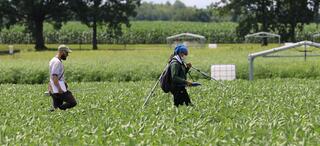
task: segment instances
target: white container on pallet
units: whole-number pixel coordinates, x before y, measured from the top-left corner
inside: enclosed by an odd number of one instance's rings
[[[211,77],[217,80],[235,80],[236,78],[236,69],[235,65],[231,64],[221,65],[223,64],[220,64],[216,65],[212,65],[211,68]]]

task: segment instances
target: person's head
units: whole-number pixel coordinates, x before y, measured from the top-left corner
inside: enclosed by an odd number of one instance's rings
[[[60,45],[58,48],[58,57],[63,60],[66,60],[68,56],[68,54],[72,52],[70,48],[68,46],[64,45]]]
[[[182,58],[180,59],[185,59],[186,57],[187,55],[188,57],[188,48],[184,45],[177,45],[177,47],[175,49],[174,54],[176,55],[178,55]]]

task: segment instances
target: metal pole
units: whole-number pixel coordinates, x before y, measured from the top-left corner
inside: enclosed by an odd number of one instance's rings
[[[145,99],[146,99],[142,107],[143,108],[146,106],[150,98],[153,94],[155,89],[159,83],[162,76],[163,76],[163,72],[169,67],[169,65],[168,63],[162,72],[160,76],[153,87],[148,95]]]
[[[254,69],[254,58],[250,56],[248,57],[249,63],[249,79],[250,81],[254,79],[253,75]]]
[[[304,61],[308,60],[307,59],[307,55],[306,44],[304,46],[304,54],[305,52],[304,57]]]
[[[213,80],[217,82],[221,85],[226,86],[224,84],[220,82],[216,79],[210,76],[204,72],[199,69],[198,69],[194,67],[191,68],[193,69],[200,73],[204,76]]]
[[[192,71],[189,71],[188,73],[192,81],[194,81],[193,77],[190,72]]]
[[[153,93],[154,93],[154,91],[157,85],[159,84],[161,76],[160,76],[156,83],[153,87],[150,92],[146,98],[145,103],[144,101],[143,107],[145,107]]]
[[[79,48],[81,51],[82,38],[81,34],[80,36],[79,34]]]

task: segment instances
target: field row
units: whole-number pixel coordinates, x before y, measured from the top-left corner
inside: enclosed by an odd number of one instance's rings
[[[67,81],[72,82],[112,81],[120,82],[135,81],[147,81],[154,80],[158,77],[165,66],[169,56],[172,52],[172,50],[161,45],[147,46],[134,46],[125,50],[118,49],[112,50],[88,51],[73,51],[67,61],[64,62],[66,70],[65,74]],[[13,56],[5,55],[0,57],[0,83],[17,83],[40,84],[48,82],[48,63],[55,54],[54,50],[44,52],[22,52]],[[214,64],[236,64],[236,75],[238,79],[248,79],[248,62],[247,57],[249,53],[255,52],[275,47],[276,45],[267,46],[262,48],[258,45],[221,45],[216,49],[191,49],[186,62],[192,62],[194,66],[210,74],[210,67]],[[293,58],[259,58],[255,60],[255,79],[276,78],[320,78],[320,64],[317,57],[308,58],[305,62],[303,57]],[[190,72],[195,79],[204,79],[201,75],[194,71]],[[303,53],[298,49],[287,53],[293,55],[299,54],[303,56]],[[320,54],[315,48],[312,54]]]

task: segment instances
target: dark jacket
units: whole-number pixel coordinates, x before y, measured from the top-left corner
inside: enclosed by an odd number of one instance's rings
[[[189,70],[190,69],[185,66],[185,65],[174,59],[173,59],[171,63],[170,64],[171,76],[172,82],[171,86],[172,84],[173,90],[174,90],[178,88],[184,88],[187,84],[187,74]]]

